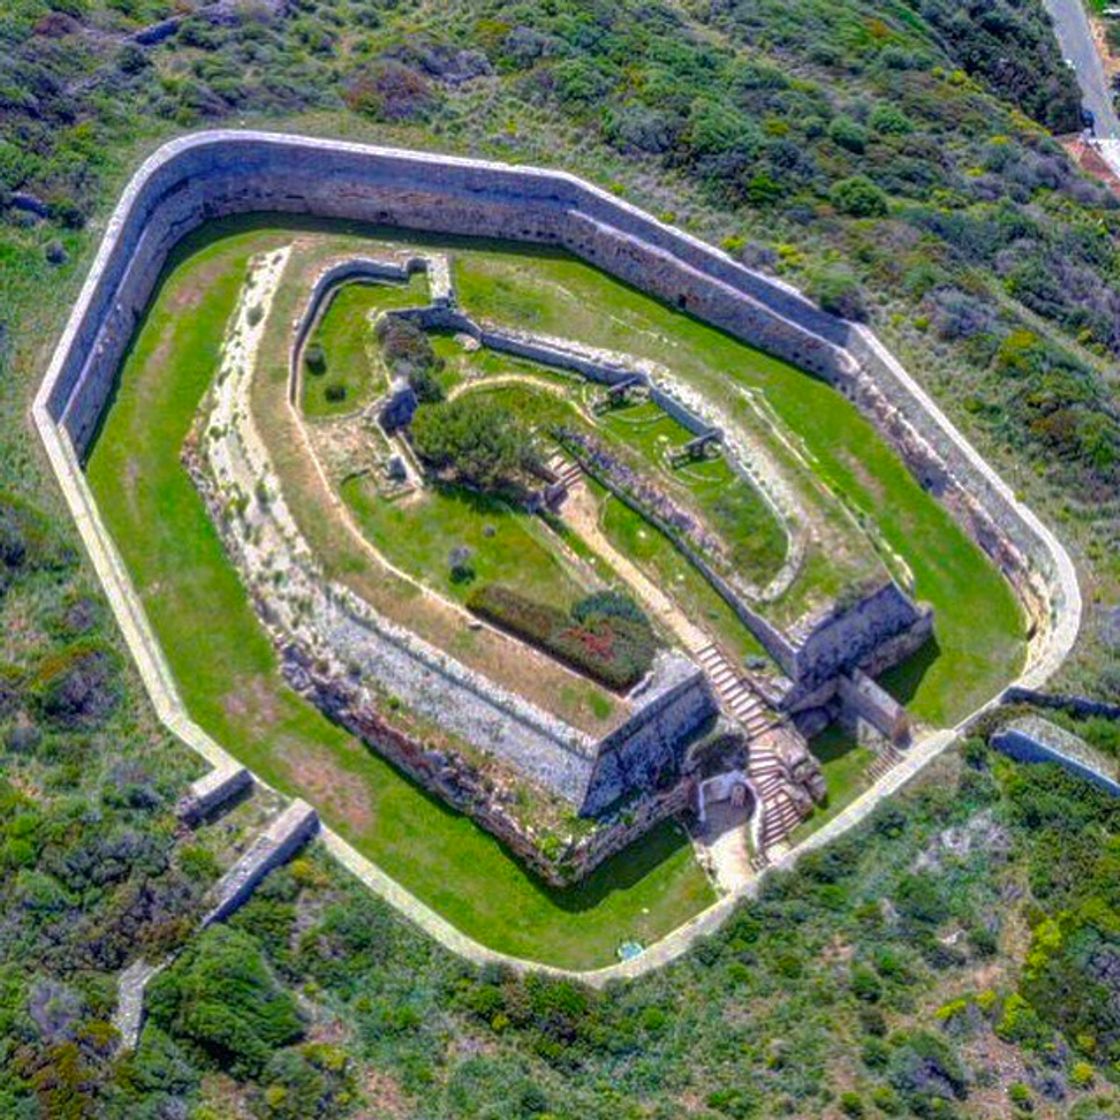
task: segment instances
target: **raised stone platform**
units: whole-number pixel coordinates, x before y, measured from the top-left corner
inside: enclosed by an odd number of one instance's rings
[[[1049,762],[1058,764],[1071,773],[1092,783],[1114,795],[1120,796],[1120,779],[1115,761],[1104,757],[1078,736],[1039,716],[1029,716],[1011,722],[991,737],[991,745],[1016,760],[1029,763]]]

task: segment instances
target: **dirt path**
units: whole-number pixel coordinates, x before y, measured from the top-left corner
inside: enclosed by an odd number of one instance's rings
[[[711,640],[706,633],[691,623],[680,607],[654,584],[624,555],[616,550],[600,529],[598,504],[586,485],[579,484],[570,490],[562,512],[563,518],[591,549],[616,571],[652,614],[677,637],[688,651],[695,652],[711,644]]]
[[[707,818],[702,833],[695,838],[710,862],[711,871],[721,891],[733,894],[741,893],[758,874],[751,867],[747,827],[750,811],[749,806],[733,806],[730,800],[708,804],[705,808]]]

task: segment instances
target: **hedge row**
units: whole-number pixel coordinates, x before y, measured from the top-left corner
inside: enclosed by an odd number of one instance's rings
[[[621,691],[634,687],[651,668],[656,650],[656,641],[648,622],[643,618],[578,609],[579,619],[552,606],[529,598],[503,585],[487,584],[476,589],[466,601],[469,609],[485,620],[523,639],[576,670],[612,689]]]

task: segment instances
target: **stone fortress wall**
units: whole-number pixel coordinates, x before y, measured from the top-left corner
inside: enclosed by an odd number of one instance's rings
[[[281,249],[254,271],[251,297],[245,288],[236,309],[219,368],[202,410],[207,437],[189,439],[182,456],[266,631],[290,668],[292,648],[302,649],[307,663],[333,664],[340,691],[348,674],[404,701],[409,711],[448,730],[491,757],[509,764],[520,776],[564,799],[581,816],[594,816],[620,798],[631,801],[647,794],[654,784],[632,785],[616,779],[651,771],[676,781],[689,743],[717,709],[702,669],[676,652],[663,652],[646,681],[627,697],[626,714],[606,745],[418,637],[406,627],[394,624],[348,588],[330,581],[292,516],[253,419],[248,397],[252,376],[251,354],[263,329],[287,252]],[[612,770],[603,790],[598,789],[596,765],[604,749],[632,760],[629,770]],[[231,494],[253,495],[237,518],[221,515]],[[313,697],[334,718],[339,718],[329,689],[316,688]],[[669,716],[663,697],[668,692],[679,700]],[[277,591],[273,577],[282,572],[282,590]],[[262,485],[268,497],[262,502],[255,494]],[[251,307],[265,312],[253,321]],[[647,755],[644,770],[635,759]]]
[[[215,131],[185,137],[165,145],[140,168],[119,204],[43,389],[41,404],[69,436],[80,458],[89,446],[123,354],[172,247],[189,231],[211,218],[255,211],[276,211],[359,220],[438,232],[500,237],[562,246],[617,276],[831,382],[856,403],[1013,582],[1037,624],[1024,684],[1040,682],[1058,665],[1076,638],[1081,606],[1073,565],[1061,545],[982,460],[870,331],[820,311],[784,283],[751,271],[706,244],[565,173],[260,132]]]

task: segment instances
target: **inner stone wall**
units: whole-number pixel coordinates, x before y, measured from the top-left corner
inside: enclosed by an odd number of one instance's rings
[[[42,390],[39,402],[69,435],[80,457],[88,448],[124,352],[173,245],[208,218],[255,211],[278,211],[374,222],[415,229],[555,244],[753,344],[833,382],[846,392],[1008,575],[1041,626],[1024,683],[1045,679],[1073,644],[1080,616],[1080,598],[1071,562],[1057,541],[982,462],[868,330],[826,315],[785,284],[749,270],[688,234],[665,226],[619,199],[563,173],[266,133],[228,131],[196,134],[167,144],[145,163],[123,195]]]

